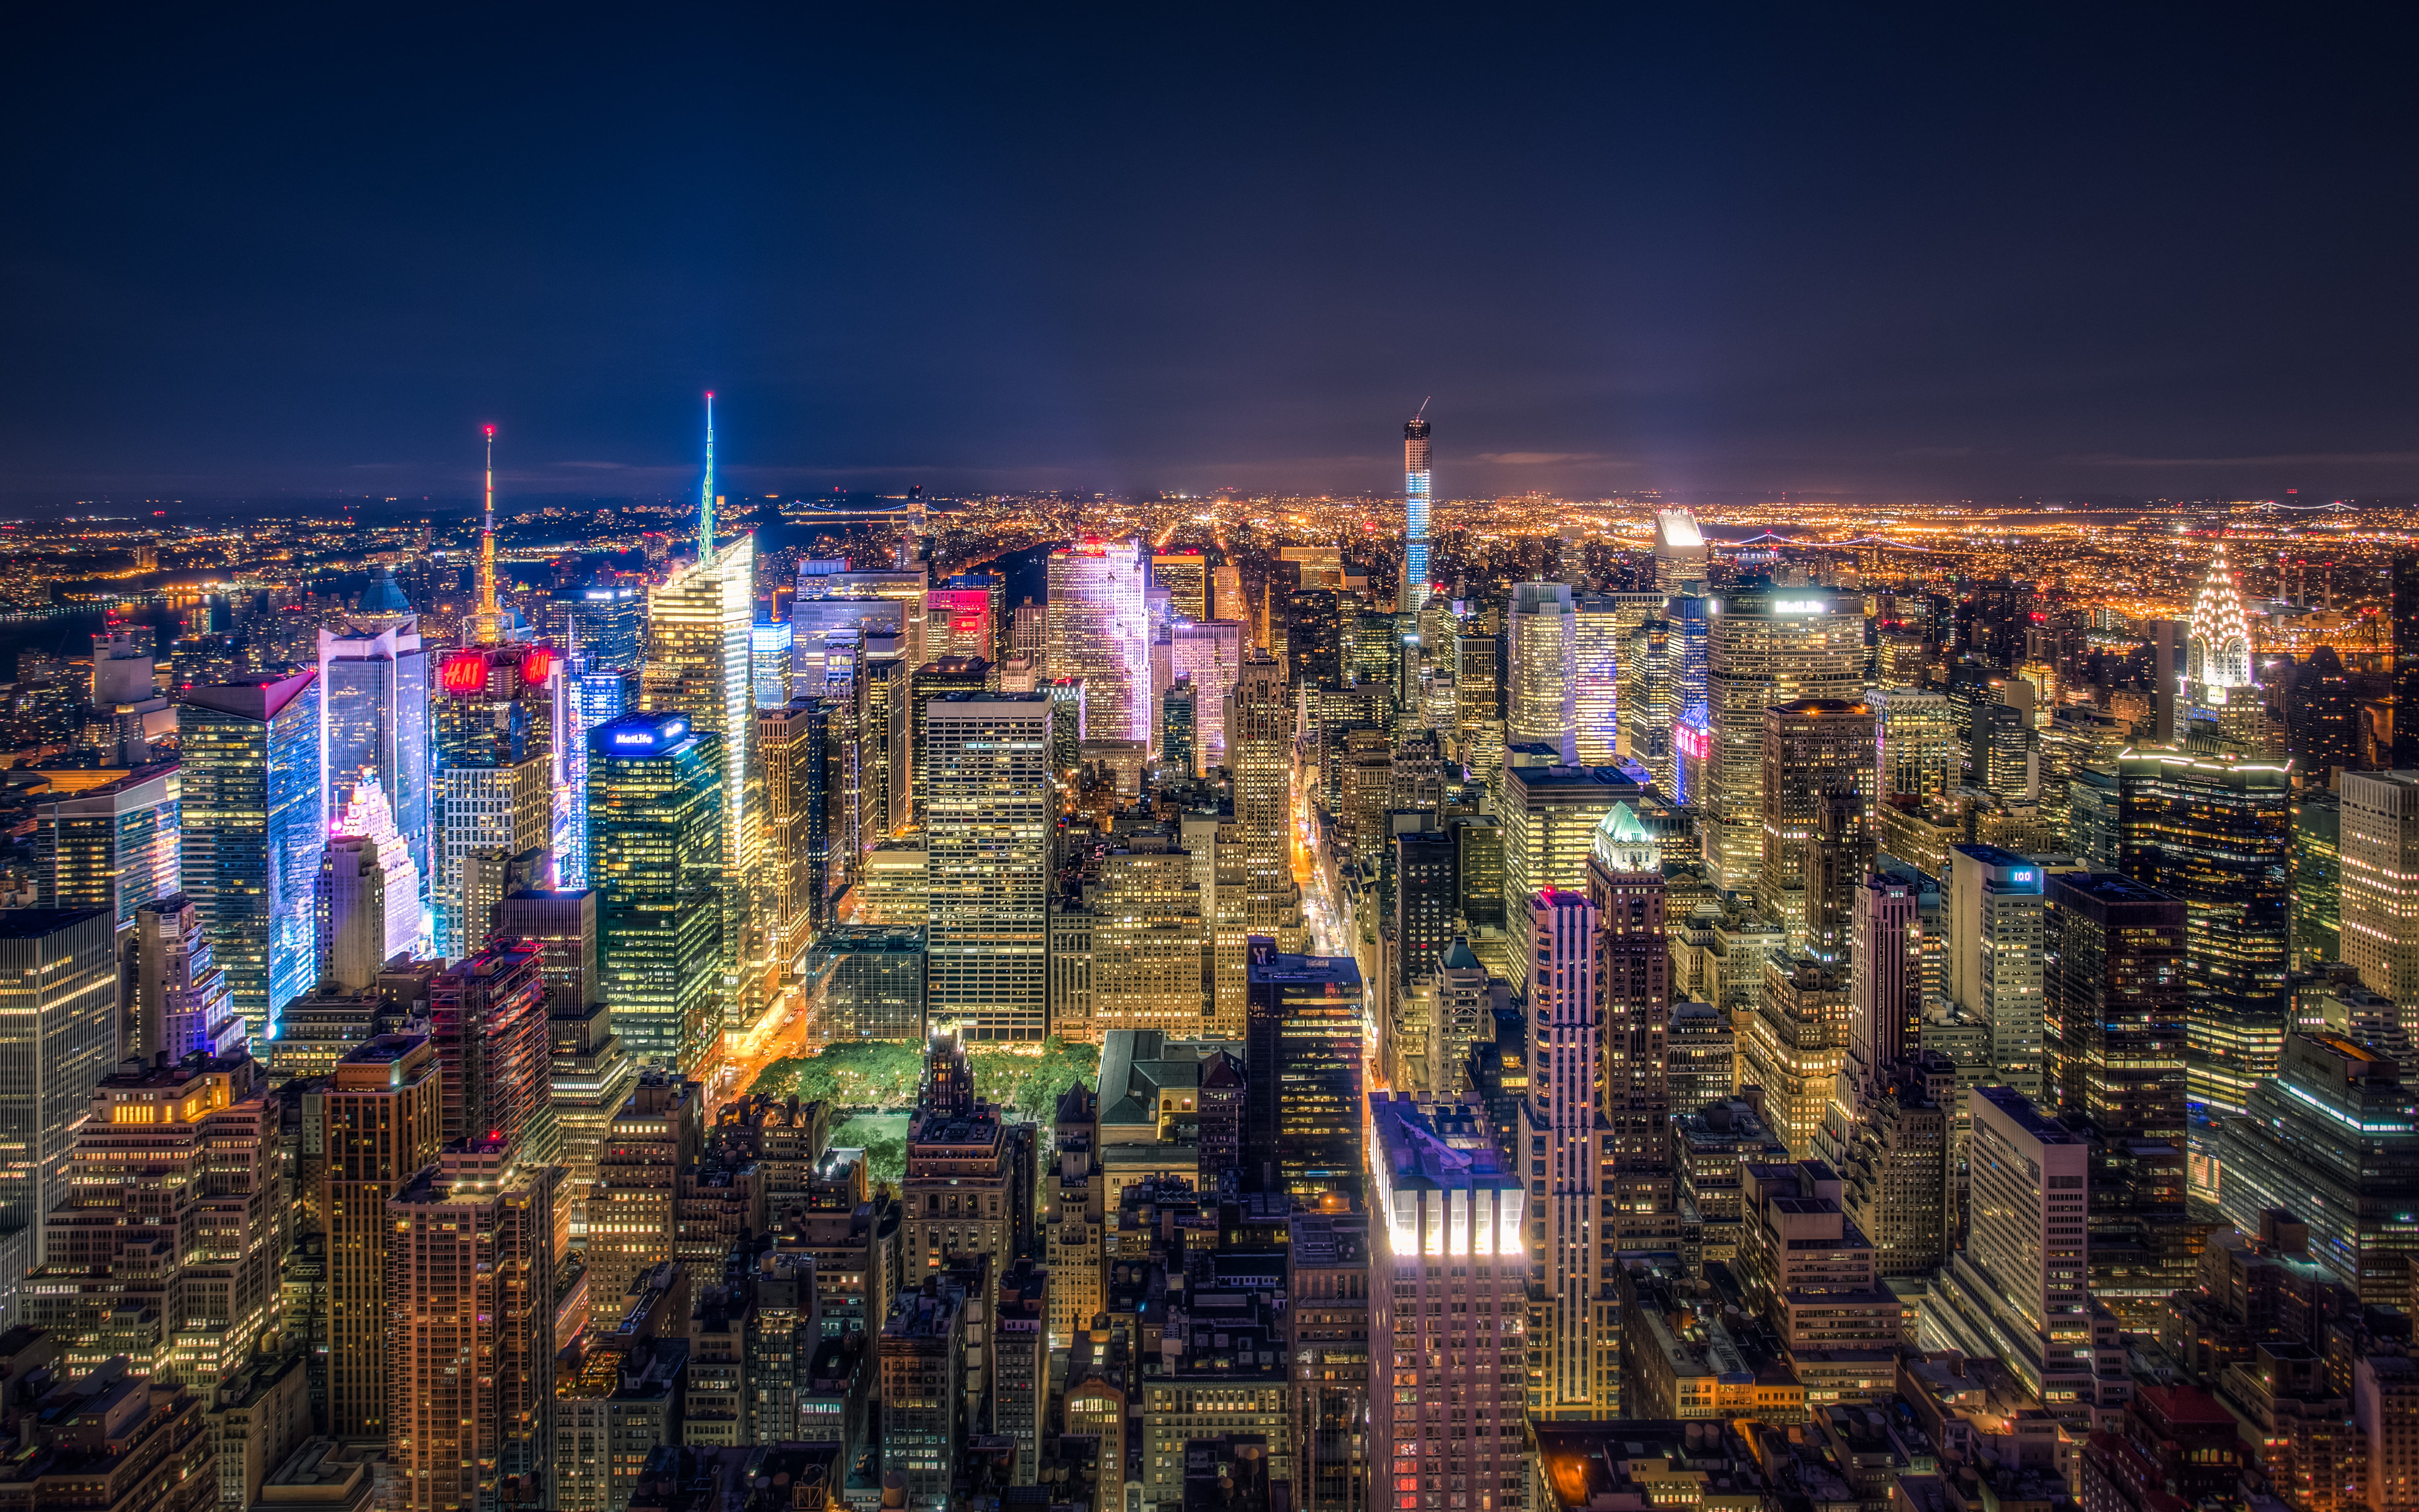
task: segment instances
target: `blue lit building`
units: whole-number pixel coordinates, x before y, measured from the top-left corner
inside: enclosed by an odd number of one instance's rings
[[[1406,509],[1405,557],[1398,606],[1401,611],[1414,612],[1420,609],[1427,593],[1429,566],[1430,496],[1430,424],[1417,416],[1405,425]]]
[[[321,629],[318,638],[317,658],[323,712],[318,780],[323,810],[338,814],[364,767],[373,770],[393,813],[396,828],[423,880],[423,895],[416,901],[424,912],[433,905],[425,887],[432,873],[431,665],[415,620],[407,609],[398,619],[346,634]],[[385,586],[379,604],[400,597],[391,579],[373,580]]]
[[[198,910],[204,933],[254,1043],[274,1039],[274,1021],[286,1003],[313,989],[316,975],[314,898],[328,831],[320,795],[321,688],[316,669],[282,678],[259,677],[186,689],[180,696],[182,815],[180,886]]]
[[[722,1023],[720,958],[724,744],[718,733],[694,731],[684,713],[641,713],[612,719],[589,733],[586,847],[589,887],[597,894],[602,997],[612,1005],[614,1026],[635,1059],[695,1075],[716,1057]]]
[[[1703,597],[1674,596],[1668,601],[1664,615],[1669,626],[1668,653],[1674,722],[1673,738],[1674,802],[1686,806],[1703,802],[1705,775],[1715,755],[1708,682],[1708,649],[1713,620],[1719,608],[1717,600]]]

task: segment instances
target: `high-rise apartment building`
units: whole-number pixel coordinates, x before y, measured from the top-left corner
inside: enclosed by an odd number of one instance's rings
[[[71,1135],[85,1114],[95,1087],[113,1066],[117,1051],[116,929],[110,911],[98,909],[0,911],[0,1066],[14,1068],[0,1073],[0,1140],[10,1155],[0,1166],[0,1303],[14,1319],[19,1290],[35,1259],[39,1225],[65,1196]]]
[[[265,1042],[283,1005],[311,989],[316,975],[313,901],[327,828],[320,800],[320,696],[316,671],[278,679],[263,678],[189,688],[180,695],[181,781],[180,889],[196,903],[216,961],[253,1041]]]
[[[396,1506],[413,1512],[514,1504],[533,1496],[553,1461],[557,1167],[524,1159],[502,1138],[479,1138],[451,1143],[389,1200],[387,1383],[388,1452],[397,1476]]]
[[[1762,866],[1764,710],[1808,699],[1857,702],[1864,685],[1864,622],[1860,599],[1816,589],[1778,589],[1733,594],[1712,601],[1706,639],[1705,688],[1707,747],[1703,794],[1691,796],[1703,809],[1702,831],[1709,878],[1720,889],[1749,890]],[[1680,736],[1685,760],[1688,736]]]
[[[613,720],[591,733],[588,814],[591,881],[598,899],[603,998],[615,1006],[617,1026],[635,1059],[692,1074],[717,1057],[721,1036],[718,970],[724,768],[720,735],[694,729],[685,716],[639,714]]]
[[[962,1023],[978,1041],[1042,1040],[1047,1032],[1047,903],[1052,836],[1048,695],[967,692],[934,700],[927,706],[925,760],[930,808],[927,850],[931,901],[928,934],[928,1011],[936,1023]]]
[[[1254,933],[1250,939],[1246,1035],[1247,1085],[1244,1178],[1247,1188],[1315,1197],[1328,1192],[1357,1194],[1361,1177],[1363,1071],[1363,983],[1357,964],[1349,957],[1308,957],[1279,951],[1273,939]]]
[[[2286,767],[2264,762],[2201,758],[2172,750],[2134,749],[2119,757],[2119,870],[2140,884],[2183,901],[2187,908],[2187,1076],[2190,1100],[2232,1112],[2245,1108],[2251,1087],[2275,1073],[2287,1020],[2286,977],[2290,948],[2293,807]]]
[[[1370,1333],[1374,1352],[1394,1361],[1387,1403],[1370,1405],[1371,1476],[1383,1476],[1402,1495],[1464,1495],[1468,1505],[1511,1512],[1525,1505],[1530,1475],[1524,1452],[1526,1192],[1502,1161],[1480,1110],[1380,1093],[1371,1098],[1368,1172],[1372,1239]]]
[[[2044,1010],[2048,1074],[2062,1117],[2086,1121],[2103,1136],[2162,1139],[2181,1147],[2185,1138],[2186,905],[2117,873],[2066,872],[2050,877],[2044,922]]]
[[[318,777],[323,810],[331,815],[343,809],[364,768],[374,774],[424,886],[431,874],[432,668],[414,616],[352,626],[346,633],[323,627],[317,633],[318,679],[323,702],[323,736]],[[426,909],[432,902],[424,893],[411,901],[415,908]]]
[[[1403,575],[1397,608],[1402,612],[1416,612],[1425,601],[1429,585],[1431,484],[1430,424],[1424,419],[1424,411],[1404,426],[1406,524]]]
[[[1148,741],[1150,731],[1149,630],[1145,601],[1144,574],[1135,541],[1104,542],[1088,539],[1051,552],[1047,568],[1047,671],[1053,678],[1081,677],[1086,687],[1086,738]]]
[[[39,907],[69,910],[98,907],[109,910],[118,930],[131,929],[137,909],[178,890],[181,779],[176,764],[156,764],[87,788],[70,788],[75,776],[62,773],[51,778],[54,792],[37,800],[33,810],[37,903]]]
[[[1944,995],[1991,1026],[1993,1078],[2029,1098],[2040,1094],[2043,1084],[2044,922],[2047,890],[2045,872],[2041,863],[1994,845],[1952,846],[1944,905]]]
[[[383,1438],[389,1432],[387,1277],[391,1247],[387,1201],[436,1158],[442,1113],[436,1049],[424,1035],[379,1035],[344,1055],[322,1102],[324,1148],[319,1209],[326,1226],[330,1427],[338,1438]]]
[[[1508,675],[1505,712],[1507,744],[1533,743],[1554,748],[1564,764],[1577,764],[1578,625],[1576,609],[1570,586],[1558,583],[1515,583],[1506,614],[1506,665]]]

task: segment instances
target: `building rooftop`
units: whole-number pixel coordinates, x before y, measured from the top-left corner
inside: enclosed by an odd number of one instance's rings
[[[0,910],[0,939],[38,939],[81,921],[108,915],[109,911],[101,908],[83,909],[33,908],[13,910]]]

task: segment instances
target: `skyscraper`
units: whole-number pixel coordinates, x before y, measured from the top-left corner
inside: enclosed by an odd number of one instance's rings
[[[501,937],[431,980],[428,985],[429,1020],[440,1074],[442,1141],[500,1137],[535,1163],[549,1164],[561,1154],[549,1091],[550,1041],[547,1022],[547,988],[538,942]]]
[[[1508,686],[1506,703],[1506,740],[1510,743],[1534,743],[1554,747],[1564,765],[1577,764],[1578,629],[1571,589],[1563,583],[1516,583],[1506,613]]]
[[[637,1059],[693,1074],[718,1056],[721,1027],[717,1007],[724,767],[720,735],[693,730],[685,716],[637,714],[609,722],[591,733],[588,847],[593,886],[598,896],[604,999],[614,1005],[617,1026]]]
[[[1425,602],[1428,589],[1431,471],[1430,466],[1430,424],[1424,418],[1425,404],[1422,412],[1404,426],[1406,525],[1403,575],[1398,599],[1398,611],[1416,612]]]
[[[178,890],[182,783],[177,764],[156,764],[92,787],[39,798],[34,806],[36,877],[39,907],[64,909],[100,907],[110,911],[119,930],[131,928],[139,907]]]
[[[1703,810],[1704,851],[1709,878],[1718,888],[1748,891],[1762,867],[1764,710],[1803,699],[1858,702],[1863,688],[1864,624],[1860,600],[1811,589],[1779,589],[1727,595],[1715,602],[1707,640],[1706,698],[1711,745],[1703,793],[1693,795]],[[1685,764],[1688,739],[1681,736]]]
[[[716,546],[713,521],[716,507],[712,419],[709,394],[704,480],[701,486],[697,558],[675,568],[665,583],[650,591],[648,658],[642,684],[642,708],[650,714],[683,715],[695,732],[719,736],[721,823],[716,838],[721,853],[719,965],[712,1033],[720,1036],[723,1016],[737,1012],[736,973],[742,954],[742,938],[753,926],[761,872],[758,863],[761,825],[756,809],[751,635],[756,546],[752,532]]]
[[[1656,568],[1656,590],[1669,595],[1680,594],[1687,585],[1705,581],[1709,577],[1710,550],[1694,516],[1685,508],[1659,511],[1656,516],[1652,551]]]
[[[1370,1270],[1370,1354],[1393,1362],[1390,1401],[1370,1406],[1371,1467],[1405,1495],[1449,1495],[1444,1488],[1460,1479],[1476,1504],[1506,1509],[1522,1505],[1529,1472],[1521,1447],[1523,1407],[1519,1395],[1528,1352],[1520,1319],[1528,1278],[1525,1194],[1513,1172],[1505,1170],[1479,1109],[1453,1104],[1422,1104],[1401,1095],[1379,1094],[1371,1099],[1371,1142],[1367,1162],[1375,1256]],[[1453,1427],[1465,1427],[1467,1439],[1452,1438]]]
[[[1621,659],[1618,708],[1622,753],[1645,767],[1658,788],[1669,795],[1673,789],[1673,726],[1675,714],[1672,694],[1670,623],[1658,616],[1644,620],[1629,636]]]
[[[138,1058],[148,1064],[164,1053],[172,1062],[198,1050],[221,1057],[245,1044],[242,1022],[234,1011],[224,977],[216,966],[196,908],[180,893],[144,905],[135,913],[131,1013],[126,1025],[122,1058]]]
[[[1866,1097],[1877,1096],[1890,1066],[1903,1058],[1918,1035],[1922,1002],[1919,903],[1913,881],[1894,874],[1869,873],[1855,891],[1852,920],[1853,947],[1850,952],[1850,1019],[1845,1067],[1852,1107]]]
[[[422,1168],[388,1203],[387,1450],[399,1480],[396,1506],[417,1512],[520,1502],[516,1481],[534,1498],[538,1472],[549,1467],[553,1449],[557,1168],[522,1158],[504,1138],[478,1138],[447,1145],[435,1164]]]
[[[1756,877],[1755,899],[1759,909],[1789,929],[1793,944],[1808,946],[1810,926],[1826,907],[1844,924],[1848,891],[1865,869],[1856,865],[1842,877],[1838,898],[1818,903],[1805,892],[1809,855],[1824,807],[1836,797],[1847,799],[1848,827],[1861,837],[1874,799],[1872,757],[1875,723],[1872,708],[1860,701],[1807,698],[1764,709],[1761,794],[1761,866]],[[1832,959],[1843,942],[1834,937],[1822,953]]]
[[[2119,871],[2139,883],[2184,902],[2187,908],[2187,1073],[2190,1099],[2229,1111],[2242,1110],[2252,1085],[2275,1073],[2288,1011],[2286,975],[2289,955],[2293,810],[2287,769],[2266,762],[2207,760],[2174,751],[2134,749],[2119,757]]]
[[[560,658],[551,648],[518,643],[461,648],[446,655],[439,670],[439,693],[433,714],[437,772],[431,848],[436,871],[430,882],[436,953],[449,960],[475,950],[486,933],[485,908],[501,895],[482,886],[484,872],[495,872],[498,859],[550,882],[554,834]]]
[[[0,1167],[0,1303],[14,1319],[19,1288],[34,1262],[37,1237],[42,1218],[65,1197],[71,1131],[84,1116],[93,1089],[114,1062],[116,1052],[115,922],[109,910],[0,910],[0,1145],[10,1152]]]
[[[586,1262],[594,1294],[622,1297],[639,1275],[673,1257],[677,1229],[676,1199],[681,1173],[695,1166],[701,1147],[702,1087],[656,1067],[641,1072],[628,1102],[612,1116],[598,1152],[595,1180],[589,1196]]]
[[[2186,904],[2115,873],[2066,872],[2050,878],[2043,954],[2049,1076],[2061,1116],[2086,1121],[2104,1136],[2164,1139],[2181,1148],[2186,1135],[2184,1048]]]
[[[407,843],[396,831],[387,795],[373,771],[364,767],[347,792],[340,785],[322,882],[319,920],[321,974],[359,991],[366,988],[381,965],[398,955],[424,955],[426,938],[419,873]],[[350,953],[343,970],[334,968],[331,952],[341,942]],[[347,864],[336,864],[341,852]]]
[[[1142,570],[1136,542],[1088,539],[1051,552],[1047,569],[1047,670],[1053,678],[1082,677],[1086,687],[1086,739],[1148,740],[1150,732],[1149,639]]]
[[[313,902],[326,833],[319,790],[320,702],[316,671],[189,688],[181,695],[182,804],[180,887],[200,911],[205,933],[252,1041],[265,1043],[283,1005],[311,989],[316,974]]]
[[[380,1035],[344,1055],[323,1101],[325,1151],[319,1206],[328,1232],[330,1429],[339,1437],[384,1437],[390,1423],[387,1394],[389,1198],[437,1155],[441,1112],[436,1052],[425,1035]]]
[[[1256,651],[1240,662],[1223,720],[1233,778],[1234,811],[1244,855],[1245,921],[1248,932],[1273,937],[1298,914],[1289,856],[1294,835],[1291,783],[1293,712],[1282,669],[1272,657]]]
[[[790,973],[824,923],[832,856],[829,816],[836,807],[832,791],[830,706],[818,699],[800,699],[781,708],[760,708],[756,716],[759,754],[763,769],[765,839],[763,857],[771,876],[763,923],[777,968]]]
[[[2028,858],[1995,846],[1972,844],[1950,847],[1944,910],[1944,995],[1991,1026],[1993,1077],[2029,1098],[2042,1090],[2043,1046],[2043,914],[2047,890],[2043,867]]]
[[[1532,1417],[1603,1415],[1617,1393],[1617,1324],[1610,1305],[1598,1303],[1595,1277],[1598,1241],[1599,1130],[1610,1133],[1598,1106],[1597,1084],[1602,1050],[1595,991],[1595,914],[1584,893],[1548,887],[1527,900],[1530,1003],[1529,1096],[1522,1101],[1517,1144],[1520,1186],[1538,1196],[1532,1252],[1543,1263],[1542,1303],[1529,1321],[1541,1348],[1530,1382]]]
[[[2392,698],[2394,741],[2392,765],[2394,769],[2419,769],[2419,548],[2404,548],[2394,554],[2390,579],[2390,611],[2395,656]]]
[[[2363,985],[2391,999],[2403,1011],[2419,1008],[2419,772],[2346,772],[2340,784],[2341,957],[2359,970]],[[2419,719],[2419,704],[2412,705],[2412,717]]]
[[[934,1023],[963,1024],[974,1041],[1040,1041],[1047,1034],[1047,902],[1052,836],[1050,787],[1050,702],[1047,694],[967,693],[932,700],[925,710],[929,748],[924,753],[930,817],[927,848],[931,898],[928,941],[928,1011]]]
[[[1337,591],[1331,587],[1303,587],[1286,595],[1283,647],[1290,682],[1297,686],[1336,686],[1342,683],[1342,613]]]
[[[1600,1017],[1604,1188],[1615,1210],[1603,1237],[1626,1250],[1671,1248],[1678,1240],[1668,1135],[1671,1111],[1666,1051],[1672,1006],[1665,881],[1655,842],[1630,803],[1618,803],[1599,825],[1591,844],[1587,889],[1595,918],[1595,964]],[[1598,1273],[1599,1295],[1608,1290]]]
[[[1358,966],[1349,957],[1307,957],[1279,951],[1270,937],[1255,934],[1248,941],[1247,1065],[1244,1180],[1250,1188],[1313,1197],[1330,1192],[1357,1195],[1361,1180],[1363,1068],[1363,985]]]
[[[1172,622],[1200,622],[1211,619],[1208,559],[1195,548],[1172,552],[1155,551],[1151,563],[1151,583],[1169,594],[1169,611]]]
[[[1971,1226],[1966,1244],[1957,1252],[1925,1305],[1927,1345],[1935,1327],[1956,1348],[2001,1358],[2028,1390],[2071,1416],[2101,1402],[2088,1270],[2088,1145],[2010,1088],[1986,1085],[1970,1093]]]
[[[1170,629],[1170,667],[1173,677],[1191,680],[1194,691],[1195,734],[1201,769],[1228,764],[1225,717],[1225,703],[1239,675],[1243,651],[1242,626],[1236,622],[1178,622]]]
[[[1937,799],[1948,795],[1963,779],[1962,740],[1958,718],[1945,692],[1905,687],[1882,687],[1865,698],[1875,717],[1876,802],[1904,794]]]
[[[419,910],[432,906],[425,889],[431,877],[431,663],[413,616],[349,626],[344,633],[322,627],[317,636],[318,674],[324,705],[318,779],[324,810],[332,815],[344,808],[362,769],[372,770],[393,816],[395,828],[418,871],[416,881],[422,890],[410,902]]]

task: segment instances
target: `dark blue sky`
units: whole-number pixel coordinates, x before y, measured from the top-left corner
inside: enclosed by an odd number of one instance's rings
[[[377,23],[338,13],[52,8],[13,35],[0,95],[0,495],[456,494],[471,486],[479,424],[498,423],[508,488],[645,495],[690,486],[700,390],[718,390],[733,492],[846,486],[1392,488],[1402,418],[1431,393],[1441,495],[1658,486],[1701,495],[2419,492],[2413,177],[2419,167],[2406,21],[2194,8],[2142,15],[1815,8],[1706,18],[1466,7],[1345,8],[741,11],[383,8]]]

